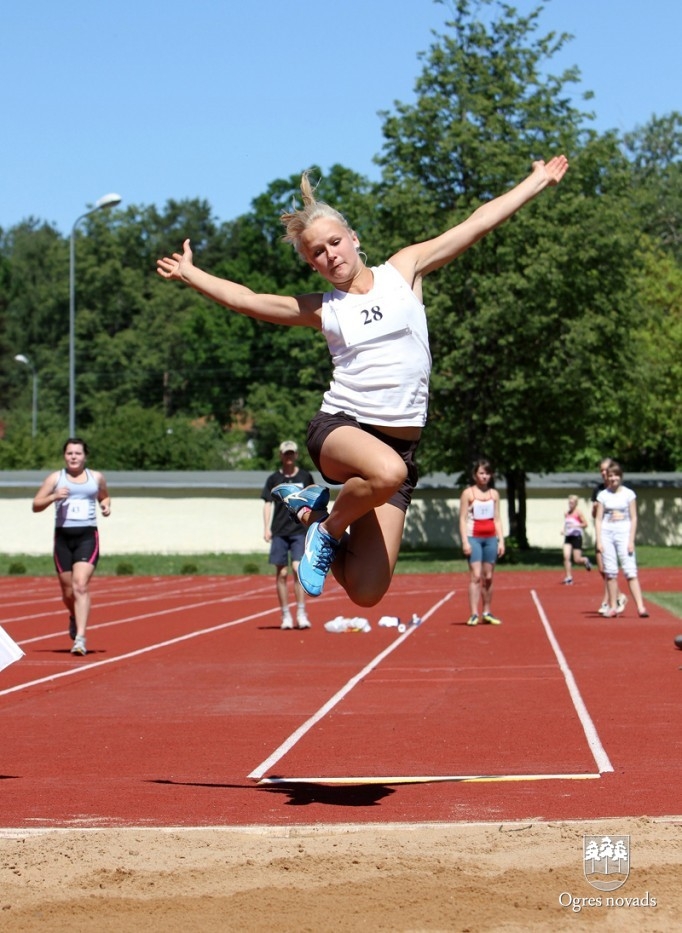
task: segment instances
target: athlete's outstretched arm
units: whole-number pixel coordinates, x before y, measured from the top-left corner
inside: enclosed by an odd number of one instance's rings
[[[547,187],[557,185],[568,170],[568,161],[564,155],[553,157],[548,163],[540,160],[533,163],[531,174],[509,191],[477,208],[466,220],[433,239],[404,248],[391,258],[391,263],[396,266],[408,282],[412,282],[450,262],[479,240],[504,222]]]
[[[206,273],[194,265],[190,242],[187,238],[183,244],[183,252],[157,260],[157,272],[163,279],[180,281],[222,305],[244,315],[268,322],[290,326],[310,326],[319,329],[320,321],[321,295],[285,296],[256,293],[241,284]]]

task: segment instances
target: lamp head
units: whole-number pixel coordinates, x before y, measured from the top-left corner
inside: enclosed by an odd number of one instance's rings
[[[27,357],[23,354],[18,354],[14,356],[14,360],[21,363],[28,365],[30,365],[30,363]]]
[[[119,204],[122,199],[120,195],[114,193],[110,193],[99,198],[94,204],[94,208],[97,209],[113,207]]]

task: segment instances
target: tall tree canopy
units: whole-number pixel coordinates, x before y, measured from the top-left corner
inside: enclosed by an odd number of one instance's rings
[[[507,478],[512,530],[524,544],[525,472],[555,470],[588,453],[601,425],[618,414],[616,398],[604,405],[605,388],[625,377],[632,352],[627,346],[612,354],[616,331],[630,327],[634,313],[631,278],[636,236],[626,195],[630,180],[627,163],[612,135],[599,139],[582,128],[587,115],[573,107],[567,87],[579,77],[574,69],[547,78],[550,57],[569,39],[564,35],[536,36],[542,7],[524,17],[498,0],[457,0],[447,33],[437,36],[426,57],[414,104],[400,104],[384,123],[382,215],[390,235],[417,241],[454,225],[482,202],[504,191],[530,170],[530,160],[567,152],[572,168],[560,188],[548,192],[427,282],[427,303],[434,361],[430,417],[421,455],[426,467],[457,471],[481,453],[490,456]],[[482,10],[490,15],[486,24],[473,15]],[[605,374],[603,360],[611,358]]]
[[[382,177],[374,184],[344,165],[310,169],[320,196],[343,212],[357,231],[371,265],[382,261],[400,247],[439,234],[524,177],[533,160],[566,152],[572,168],[565,179],[447,267],[427,278],[425,293],[434,362],[429,422],[420,451],[421,470],[464,471],[475,454],[489,455],[507,479],[513,532],[523,544],[526,473],[593,467],[603,454],[616,455],[628,469],[682,469],[682,391],[678,371],[682,291],[680,247],[682,117],[662,114],[624,136],[593,131],[575,67],[553,75],[552,60],[571,37],[542,31],[543,0],[526,16],[500,0],[451,0],[443,5],[445,23],[422,58],[413,101],[383,114],[384,147],[377,157]],[[303,293],[327,287],[281,238],[280,214],[299,198],[299,174],[273,180],[244,216],[220,223],[205,200],[170,201],[162,208],[137,206],[89,215],[76,233],[76,331],[77,425],[108,469],[269,467],[273,449],[285,433],[300,441],[330,377],[329,361],[322,335],[305,328],[280,328],[231,314],[191,290],[161,282],[154,272],[156,257],[179,249],[188,236],[201,267],[261,291]],[[66,434],[68,389],[69,245],[51,226],[31,219],[0,235],[0,413],[5,434],[0,446],[0,468],[52,466]],[[31,389],[26,370],[12,360],[20,352],[30,358],[40,376],[39,437],[31,439]]]

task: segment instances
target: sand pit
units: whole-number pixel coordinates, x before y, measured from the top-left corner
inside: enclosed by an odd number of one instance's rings
[[[592,930],[672,931],[679,929],[681,910],[682,820],[627,819],[594,823],[426,824],[411,826],[300,826],[269,828],[67,830],[30,833],[0,830],[0,929],[15,933],[93,931],[141,931],[145,933],[243,931],[417,931],[463,931]],[[630,835],[630,875],[623,886],[609,895],[600,892],[585,878],[582,861],[583,835]],[[574,899],[587,899],[579,912],[573,909]]]

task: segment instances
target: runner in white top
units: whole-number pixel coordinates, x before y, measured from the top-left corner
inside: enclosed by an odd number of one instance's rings
[[[86,630],[91,606],[89,584],[99,558],[99,539],[97,527],[96,505],[98,501],[103,516],[108,517],[111,512],[111,502],[105,478],[102,473],[85,468],[88,445],[80,438],[73,437],[67,440],[63,448],[65,467],[48,475],[33,500],[33,512],[40,512],[55,504],[54,560],[60,584],[63,602],[69,613],[69,633],[74,642],[70,652],[76,655],[86,655]]]
[[[301,180],[303,208],[284,215],[285,239],[292,243],[303,259],[331,285],[332,292],[287,296],[258,294],[243,285],[211,275],[194,266],[189,240],[184,240],[183,251],[157,260],[157,272],[165,279],[178,280],[236,312],[264,321],[290,326],[308,326],[324,332],[335,361],[334,377],[320,414],[311,423],[307,439],[311,457],[324,476],[342,485],[330,515],[316,507],[328,501],[320,487],[312,487],[308,495],[284,488],[280,495],[308,526],[305,552],[298,569],[301,583],[310,595],[320,595],[329,568],[353,601],[362,606],[376,605],[388,589],[398,556],[409,498],[418,476],[412,459],[425,421],[430,360],[423,313],[422,278],[451,261],[514,214],[547,187],[560,183],[569,165],[562,154],[547,161],[534,161],[530,175],[503,195],[483,204],[461,223],[432,239],[404,247],[388,259],[387,267],[370,268],[363,262],[358,236],[340,213],[317,199],[306,173]],[[409,345],[418,354],[416,373],[403,348]]]

